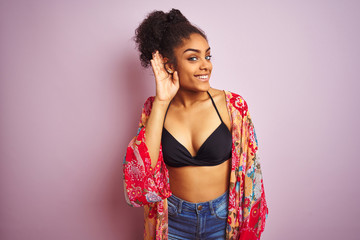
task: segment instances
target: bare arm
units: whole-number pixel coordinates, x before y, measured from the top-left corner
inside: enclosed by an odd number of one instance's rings
[[[179,88],[179,82],[178,73],[175,71],[172,75],[167,72],[164,67],[163,59],[159,52],[153,53],[153,58],[151,61],[152,68],[155,76],[156,86],[156,95],[153,103],[152,110],[149,117],[146,127],[145,133],[146,137],[146,142],[151,160],[151,166],[154,168],[157,162],[159,155],[163,125],[166,110],[170,102],[177,92]]]

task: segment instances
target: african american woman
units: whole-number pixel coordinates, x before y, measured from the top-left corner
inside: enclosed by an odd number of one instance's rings
[[[128,145],[123,167],[124,175],[124,187],[126,199],[131,206],[138,207],[143,206],[145,222],[144,239],[237,239],[246,240],[259,239],[264,229],[268,212],[259,160],[257,155],[258,145],[253,123],[249,114],[247,103],[240,95],[227,91],[215,89],[210,86],[210,79],[213,67],[211,60],[211,50],[205,33],[186,19],[179,10],[173,9],[169,12],[155,11],[149,14],[136,30],[135,41],[140,52],[140,59],[144,67],[151,66],[155,77],[156,95],[148,98],[143,107],[137,134]]]

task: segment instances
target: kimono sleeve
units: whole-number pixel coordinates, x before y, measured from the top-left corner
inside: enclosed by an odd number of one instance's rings
[[[150,114],[154,97],[150,97],[146,101],[142,110],[142,113],[137,134],[129,143],[127,149],[123,164],[124,186],[125,197],[128,204],[134,207],[139,207],[148,204],[158,202],[170,196],[171,195],[169,181],[168,171],[163,160],[162,151],[162,147],[160,147],[159,157],[155,168],[151,168],[151,161],[146,142],[145,130],[147,120]]]
[[[256,240],[260,239],[261,235],[264,230],[266,219],[268,215],[268,210],[265,196],[264,187],[261,168],[258,153],[258,144],[254,126],[252,120],[248,111],[247,112],[243,120],[243,125],[245,129],[243,132],[246,136],[247,144],[247,150],[242,154],[246,154],[246,166],[244,186],[245,189],[242,208],[244,216],[243,223],[240,234],[240,240]]]

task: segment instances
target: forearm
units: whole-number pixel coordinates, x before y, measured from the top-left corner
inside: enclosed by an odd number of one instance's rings
[[[146,139],[146,143],[151,160],[151,167],[154,168],[157,162],[159,155],[163,125],[164,120],[166,111],[168,106],[170,102],[168,101],[161,101],[159,100],[155,97],[150,115],[146,125],[145,133]]]

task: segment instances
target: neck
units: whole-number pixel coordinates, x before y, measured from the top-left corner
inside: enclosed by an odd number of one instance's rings
[[[172,101],[174,104],[184,106],[182,107],[186,108],[190,107],[199,102],[209,99],[208,93],[205,91],[200,91],[198,92],[181,89],[179,89],[177,93],[174,97]]]

